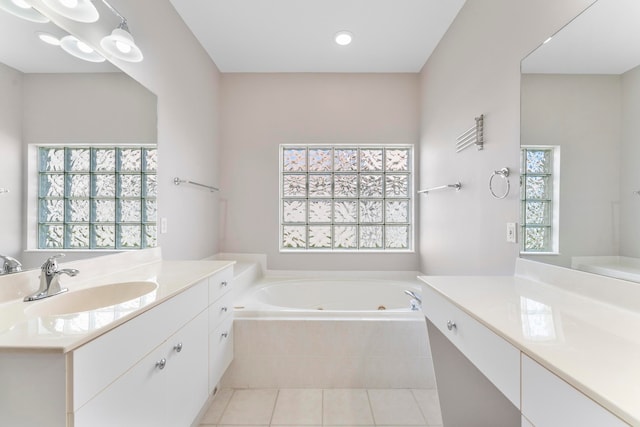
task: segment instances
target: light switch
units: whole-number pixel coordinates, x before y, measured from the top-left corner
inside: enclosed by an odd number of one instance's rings
[[[514,243],[518,242],[517,241],[516,228],[516,223],[507,223],[506,232],[506,238],[507,242]]]

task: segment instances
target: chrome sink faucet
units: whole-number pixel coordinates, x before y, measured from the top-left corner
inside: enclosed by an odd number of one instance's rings
[[[59,269],[55,258],[63,257],[65,254],[57,254],[47,259],[41,268],[40,283],[40,287],[37,292],[24,298],[25,302],[38,300],[56,295],[68,291],[68,288],[61,288],[60,283],[60,274],[66,274],[72,277],[78,274],[80,270],[72,269]]]
[[[9,256],[0,255],[0,258],[3,262],[3,266],[0,274],[7,274],[16,273],[22,271],[22,266],[20,262],[14,258]]]

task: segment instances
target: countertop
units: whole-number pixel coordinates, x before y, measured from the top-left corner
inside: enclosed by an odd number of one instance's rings
[[[588,292],[578,292],[580,285],[565,286],[565,284],[583,279],[592,282],[596,279],[578,271],[558,286],[525,277],[513,276],[419,276],[420,279],[458,307],[533,359],[625,421],[633,425],[640,425],[640,332],[640,312],[625,304],[615,304],[611,296],[607,302],[595,297]],[[615,279],[603,279],[603,287],[612,282],[610,293],[624,285],[622,281],[608,282]],[[630,290],[637,293],[638,284],[629,282]]]
[[[70,289],[67,295],[86,288],[115,283],[139,281],[155,282],[158,287],[150,293],[120,304],[89,311],[60,315],[37,316],[30,313],[37,304],[45,304],[56,298],[64,298],[63,294],[32,302],[23,302],[21,297],[0,304],[0,351],[49,351],[66,353],[101,335],[173,297],[211,275],[235,263],[231,261],[208,260],[200,261],[166,261],[158,260],[135,266],[131,266],[112,273],[104,273],[104,266],[101,273],[94,275],[89,271],[84,271],[80,267],[80,275],[73,277],[62,276],[61,285]],[[16,273],[16,280],[20,280],[22,274],[37,278],[38,272]],[[32,291],[38,288],[36,280]],[[69,268],[76,264],[70,263]]]

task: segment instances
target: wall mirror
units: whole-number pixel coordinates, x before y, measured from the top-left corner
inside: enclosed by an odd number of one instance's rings
[[[50,253],[34,252],[30,251],[35,245],[31,236],[25,237],[34,227],[31,223],[33,214],[26,207],[36,199],[27,184],[28,170],[28,144],[155,144],[157,140],[157,100],[155,95],[107,61],[99,63],[89,62],[71,56],[58,46],[49,45],[38,39],[38,33],[45,32],[59,38],[68,34],[52,23],[35,23],[21,19],[0,9],[0,34],[5,42],[0,45],[0,85],[3,89],[0,104],[0,151],[2,155],[0,174],[0,186],[11,191],[0,196],[0,223],[4,224],[0,239],[0,253],[18,258],[25,268],[38,268]],[[106,254],[104,252],[62,250],[70,260]]]
[[[640,28],[640,2],[633,0],[598,0],[524,59],[521,66],[521,148],[553,148],[555,155],[539,156],[531,177],[526,176],[527,162],[523,157],[521,171],[521,255],[530,259],[640,282],[640,169],[637,165],[640,155]],[[556,163],[545,170],[534,170],[549,161]],[[541,190],[538,184],[546,185],[546,189]]]

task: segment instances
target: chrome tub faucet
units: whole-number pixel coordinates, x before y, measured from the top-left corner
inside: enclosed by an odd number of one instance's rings
[[[59,269],[56,259],[65,255],[63,254],[58,254],[47,259],[41,268],[40,283],[40,288],[33,294],[24,298],[25,302],[38,300],[56,295],[62,293],[67,292],[68,288],[61,288],[60,283],[60,274],[66,274],[72,277],[78,274],[80,270],[72,269]]]
[[[417,311],[421,310],[422,305],[422,301],[421,297],[417,295],[414,291],[408,290],[404,290],[404,293],[412,298],[410,301],[410,307],[412,311]]]

